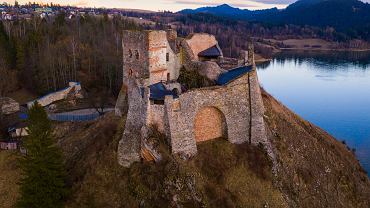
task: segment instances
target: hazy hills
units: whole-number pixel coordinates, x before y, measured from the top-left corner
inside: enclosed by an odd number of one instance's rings
[[[245,9],[246,10],[232,7],[226,4],[214,7],[204,7],[193,10],[187,9],[179,12],[184,14],[207,13],[218,16],[241,20],[254,21],[259,21],[277,24],[289,24],[306,25],[324,27],[328,26],[333,27],[339,30],[350,30],[354,28],[358,28],[369,27],[370,23],[370,4],[355,0],[300,0],[281,10],[275,8],[263,10],[258,10],[254,11]]]

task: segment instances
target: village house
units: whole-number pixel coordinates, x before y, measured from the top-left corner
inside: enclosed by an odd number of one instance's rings
[[[19,123],[18,123],[14,125],[13,126],[8,128],[8,134],[13,138],[18,138],[30,135],[28,133],[28,129],[26,124],[25,122],[21,122]]]
[[[0,141],[0,149],[3,150],[17,150],[18,146],[17,141],[13,140],[10,140],[6,141]]]
[[[19,104],[14,100],[10,98],[4,97],[0,99],[0,117],[1,121],[0,123],[0,127],[5,128],[0,130],[8,133],[8,135],[4,135],[0,136],[0,150],[17,150],[19,147],[20,138],[28,135],[27,128],[25,124],[20,117],[21,108]]]

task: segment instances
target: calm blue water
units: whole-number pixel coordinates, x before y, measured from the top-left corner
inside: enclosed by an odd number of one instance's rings
[[[350,147],[355,148],[357,157],[370,175],[370,53],[366,52],[299,52],[285,52],[280,54],[271,62],[258,66],[258,73],[261,84],[267,91],[299,115],[324,129],[335,137],[340,141],[345,140]]]

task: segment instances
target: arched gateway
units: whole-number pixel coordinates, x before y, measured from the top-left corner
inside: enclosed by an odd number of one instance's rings
[[[223,113],[218,109],[214,107],[204,107],[197,112],[194,122],[194,130],[196,143],[219,138],[227,138],[227,126],[225,117]]]

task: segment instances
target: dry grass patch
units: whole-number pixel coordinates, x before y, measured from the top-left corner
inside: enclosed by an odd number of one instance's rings
[[[17,183],[19,182],[20,178],[20,170],[17,165],[15,152],[5,151],[0,151],[0,207],[3,208],[7,208],[14,207],[16,201],[19,195],[18,196],[18,191],[19,187]]]
[[[171,155],[163,135],[154,133],[151,137],[156,137],[163,157],[162,161],[158,163],[149,162],[135,163],[129,168],[123,168],[117,164],[117,146],[123,131],[124,119],[117,123],[118,128],[113,130],[110,115],[89,126],[84,129],[85,136],[76,132],[72,135],[82,135],[79,137],[68,135],[68,146],[72,146],[70,142],[78,144],[82,140],[90,138],[89,133],[98,127],[103,134],[98,133],[99,142],[90,143],[85,151],[80,148],[79,153],[72,153],[75,157],[70,157],[69,164],[73,164],[70,171],[73,183],[73,196],[66,207],[161,207],[261,207],[266,204],[279,206],[284,203],[281,194],[272,186],[271,164],[265,152],[259,148],[247,145],[234,145],[225,140],[221,139],[200,143],[197,156],[187,161]],[[100,151],[92,154],[88,149]]]
[[[204,197],[204,202],[207,207],[262,207],[266,205],[273,207],[287,207],[282,195],[277,188],[274,187],[272,181],[271,162],[263,149],[261,148],[246,144],[238,145],[234,145],[223,139],[219,139],[198,144],[198,156],[194,158],[194,169],[199,171],[197,183],[199,183],[198,188],[202,193]]]

